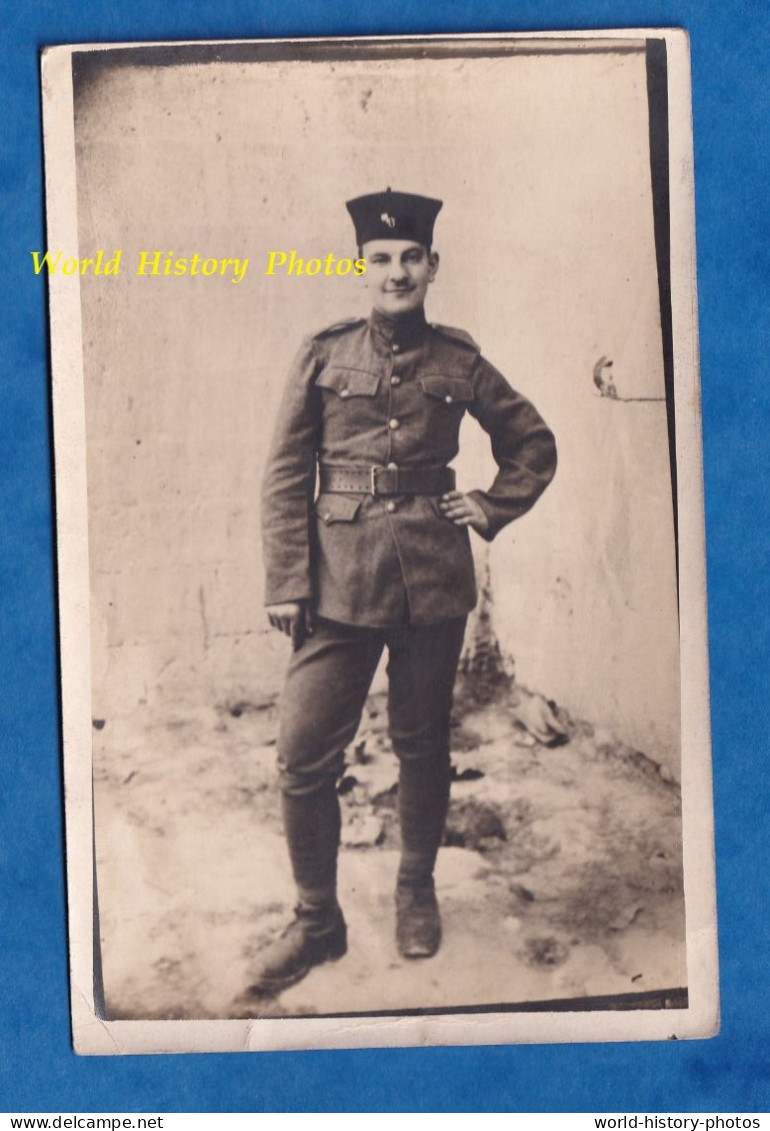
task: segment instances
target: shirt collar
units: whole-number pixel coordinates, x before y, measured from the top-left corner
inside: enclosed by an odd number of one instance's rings
[[[397,318],[390,317],[373,308],[369,317],[369,324],[376,337],[383,341],[389,347],[396,346],[401,349],[406,349],[415,344],[425,332],[427,325],[424,308],[421,306],[416,310],[405,314]]]

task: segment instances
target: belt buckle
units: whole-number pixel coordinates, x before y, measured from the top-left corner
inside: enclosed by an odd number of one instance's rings
[[[393,494],[397,493],[398,483],[398,471],[384,466],[377,465],[370,467],[370,494],[374,497],[379,497],[383,493],[378,489],[377,480],[377,475],[381,472],[385,472],[394,478],[394,489],[390,490],[386,490],[385,494]]]

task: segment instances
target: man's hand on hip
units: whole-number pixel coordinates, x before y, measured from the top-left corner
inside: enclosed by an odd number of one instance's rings
[[[268,617],[271,625],[291,638],[294,652],[300,648],[306,636],[314,635],[314,616],[308,601],[300,602],[289,602],[268,606]]]
[[[489,527],[489,521],[480,504],[470,495],[454,490],[444,494],[439,501],[439,506],[445,517],[457,525],[464,526],[470,526],[480,534],[485,533]]]

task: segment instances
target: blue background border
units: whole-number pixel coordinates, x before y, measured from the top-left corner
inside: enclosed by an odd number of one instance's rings
[[[763,295],[768,279],[768,52],[770,8],[763,0],[730,5],[729,0],[522,0],[507,2],[370,0],[365,6],[292,0],[112,4],[50,0],[27,4],[3,2],[1,166],[0,354],[3,376],[0,422],[0,704],[4,783],[0,799],[3,932],[0,954],[0,1109],[7,1111],[623,1111],[767,1111],[769,1106],[768,901],[767,641],[768,627],[768,311]],[[723,1017],[721,1035],[708,1042],[106,1058],[77,1058],[70,1049],[64,908],[47,340],[44,283],[31,271],[29,251],[44,246],[38,50],[43,44],[118,40],[518,30],[682,25],[692,36],[699,286],[707,515],[713,723]]]

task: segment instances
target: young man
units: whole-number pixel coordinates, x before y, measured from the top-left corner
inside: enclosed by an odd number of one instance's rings
[[[346,953],[346,928],[335,890],[340,813],[336,789],[346,748],[356,733],[372,679],[384,647],[389,649],[389,732],[400,765],[398,802],[402,847],[396,887],[396,938],[403,957],[428,957],[437,951],[442,933],[432,874],[444,830],[450,787],[450,708],[467,615],[477,598],[468,526],[487,540],[531,508],[552,478],[557,463],[553,436],[536,411],[483,357],[467,333],[426,322],[423,300],[438,271],[439,256],[432,248],[434,222],[443,202],[390,189],[348,201],[374,305],[370,317],[336,324],[305,341],[289,377],[267,466],[262,503],[269,622],[293,638],[293,651],[282,699],[278,752],[285,829],[299,901],[294,922],[262,955],[252,992],[272,994],[301,979],[313,966]],[[449,463],[457,454],[460,423],[467,410],[489,435],[499,471],[489,491],[459,492]]]

